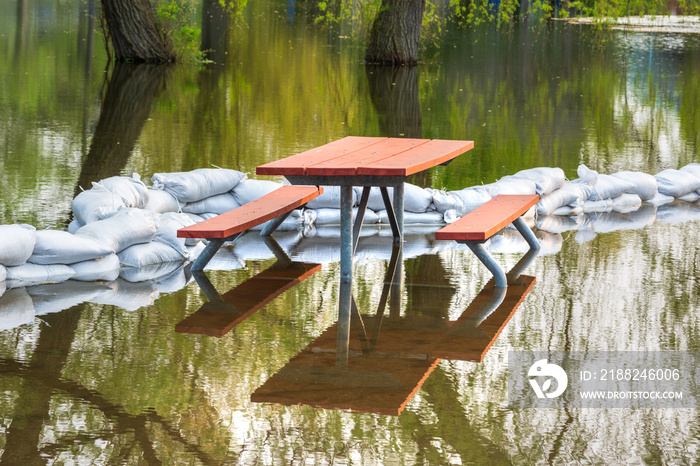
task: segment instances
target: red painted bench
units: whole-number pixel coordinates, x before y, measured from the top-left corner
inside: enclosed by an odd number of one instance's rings
[[[483,243],[511,223],[518,229],[533,250],[539,250],[540,245],[530,228],[523,221],[521,216],[539,201],[539,195],[499,195],[459,219],[436,232],[436,240],[454,240],[467,245],[493,274],[496,287],[507,287],[507,277],[499,265],[483,247]]]
[[[232,241],[239,235],[249,229],[269,221],[260,234],[266,236],[272,234],[294,209],[302,206],[322,193],[324,188],[313,186],[283,186],[278,189],[251,202],[225,213],[199,223],[178,230],[177,236],[187,238],[204,238],[209,240],[209,244],[195,261],[192,267],[191,271],[201,271],[226,241]]]

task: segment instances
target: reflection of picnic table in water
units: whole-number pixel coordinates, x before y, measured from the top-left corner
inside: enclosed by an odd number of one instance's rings
[[[263,239],[279,260],[269,268],[249,279],[222,295],[218,293],[206,276],[203,271],[194,271],[193,275],[199,285],[203,290],[209,301],[203,304],[200,309],[176,325],[176,331],[180,333],[193,333],[221,337],[280,295],[308,278],[321,269],[322,265],[291,261],[286,254],[272,237],[263,237]]]
[[[401,316],[394,312],[384,315],[387,293],[383,293],[375,316],[360,315],[355,304],[351,315],[350,334],[346,348],[342,343],[342,332],[337,323],[331,326],[253,393],[251,399],[255,402],[272,402],[288,405],[303,404],[325,408],[398,415],[442,359],[480,362],[533,286],[536,278],[520,274],[538,253],[532,250],[507,274],[509,286],[497,288],[491,280],[474,299],[460,318],[454,321],[432,316]],[[395,264],[390,263],[387,277],[393,277]],[[389,279],[385,285],[385,291],[391,288],[393,280]],[[422,287],[412,287],[411,293],[419,293]]]

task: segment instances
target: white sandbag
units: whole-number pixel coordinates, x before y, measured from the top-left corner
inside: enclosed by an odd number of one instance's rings
[[[221,214],[211,213],[201,213],[200,216],[203,220],[208,220],[217,216]]]
[[[139,175],[135,173],[130,177],[116,176],[101,180],[97,183],[93,183],[93,187],[98,184],[120,197],[126,207],[137,208],[143,208],[148,204],[150,197],[149,190],[141,180]]]
[[[119,195],[110,191],[106,188],[100,185],[94,185],[92,189],[81,192],[72,200],[72,209],[74,216],[81,224],[85,225],[105,218],[110,214],[115,212],[125,207],[123,200]]]
[[[174,212],[178,212],[180,209],[180,205],[177,200],[173,195],[166,191],[149,188],[149,201],[144,207],[144,209],[154,211],[159,213]]]
[[[427,225],[444,224],[444,214],[437,211],[432,211],[430,212],[417,213],[415,212],[404,212],[403,221],[404,225],[419,224]],[[386,210],[382,210],[377,212],[381,224],[389,224],[389,218]]]
[[[582,164],[577,168],[577,173],[580,178],[576,181],[593,185],[597,182],[598,176],[598,172],[594,170],[589,169],[589,168]]]
[[[658,192],[662,194],[676,198],[680,197],[691,192],[700,190],[700,179],[694,175],[688,170],[682,171],[683,170],[666,169],[655,175],[658,185]]]
[[[159,264],[167,262],[180,262],[184,260],[181,252],[166,244],[154,241],[149,243],[135,244],[121,251],[117,254],[122,266],[131,267],[142,267],[152,264]]]
[[[12,329],[25,324],[33,322],[35,315],[34,307],[32,300],[27,292],[23,287],[7,290],[0,298],[0,331]]]
[[[152,178],[153,188],[163,190],[171,194],[181,203],[197,201],[212,196],[230,191],[236,187],[241,181],[247,179],[245,174],[234,170],[224,169],[198,169],[188,172],[164,173],[155,173]]]
[[[433,202],[438,211],[444,213],[448,210],[453,209],[462,216],[478,207],[488,201],[492,198],[491,192],[488,188],[480,187],[472,187],[457,191],[452,191],[448,192],[440,191],[433,194]]]
[[[41,230],[36,232],[36,242],[33,252],[28,261],[33,263],[46,265],[51,264],[67,264],[100,258],[105,256],[113,252],[109,246],[91,238],[83,236],[77,236],[66,231],[54,230]]]
[[[201,215],[190,213],[184,213],[195,223],[199,223],[205,220]]]
[[[0,265],[9,266],[16,266],[24,264],[32,254],[36,240],[36,229],[32,226],[24,224],[12,224],[10,225],[0,225]]]
[[[447,224],[451,224],[463,216],[459,214],[456,209],[449,209],[444,212],[443,217],[443,221]]]
[[[4,282],[6,279],[7,271],[6,273],[6,268],[2,265],[0,265],[0,283]],[[3,291],[4,289],[4,284],[2,289]],[[1,292],[0,294],[1,296]]]
[[[174,271],[183,267],[183,263],[178,261],[168,261],[170,262],[165,262],[150,264],[140,267],[124,267],[120,270],[119,277],[122,279],[132,283],[151,281],[155,281],[169,275]]]
[[[69,224],[67,228],[67,231],[72,234],[73,234],[79,229],[83,226],[84,226],[78,219],[74,218]]]
[[[612,211],[613,207],[613,199],[604,199],[602,200],[594,201],[588,200],[584,202],[583,209],[583,213],[608,212]]]
[[[267,180],[245,179],[238,184],[232,191],[234,198],[239,205],[243,205],[270,193],[280,188],[282,185],[276,182]]]
[[[186,213],[193,213],[197,214],[206,213],[214,213],[218,215],[240,207],[233,194],[229,192],[213,196],[198,201],[186,203],[182,208],[182,211]]]
[[[340,209],[316,209],[316,216],[315,225],[340,225]],[[368,208],[365,212],[363,220],[363,224],[373,224],[379,222],[379,217],[375,212]],[[358,212],[358,208],[353,208],[352,220],[354,222]]]
[[[546,195],[561,187],[564,183],[565,179],[565,175],[562,169],[557,167],[537,167],[520,171],[513,175],[505,176],[498,181],[509,181],[523,179],[534,182],[536,186],[536,193],[542,196]]]
[[[678,200],[691,203],[696,202],[699,198],[700,200],[700,195],[696,192],[691,192],[689,193],[684,195],[677,198]]]
[[[612,175],[599,174],[596,182],[592,187],[592,192],[588,199],[591,201],[597,201],[609,199],[613,199],[622,195],[635,189],[635,185],[621,178],[610,176]]]
[[[404,183],[404,211],[420,213],[425,212],[429,207],[432,202],[432,193],[418,186],[408,183]],[[370,192],[368,204],[368,208],[374,211],[385,210],[385,206],[379,187],[373,187]],[[393,202],[393,187],[388,188],[389,199]],[[358,202],[362,201],[358,197]]]
[[[691,163],[681,168],[678,170],[689,173],[696,177],[696,178],[700,178],[700,163]]]
[[[21,286],[42,283],[54,282],[58,283],[67,280],[72,277],[75,273],[74,269],[66,265],[55,264],[51,265],[43,265],[28,263],[22,265],[11,267],[7,267],[7,280],[12,282],[12,286]]]
[[[660,221],[667,223],[679,223],[691,221],[696,221],[700,220],[700,208],[696,205],[685,203],[676,203],[669,205],[665,205],[657,207],[657,213],[656,218]]]
[[[323,193],[319,196],[313,199],[306,204],[306,207],[310,209],[327,208],[340,209],[340,186],[323,186]],[[352,190],[353,206],[355,206],[359,202],[359,198],[355,189]]]
[[[137,209],[124,209],[105,219],[88,224],[78,230],[75,234],[89,237],[109,246],[112,251],[117,253],[134,244],[145,243],[152,241],[155,236],[157,229],[154,212]]]
[[[667,204],[674,202],[675,198],[672,196],[668,196],[657,192],[657,194],[652,198],[645,201],[647,203],[654,206],[659,206]]]
[[[152,305],[159,296],[159,294],[153,282],[149,280],[144,282],[132,283],[122,279],[118,279],[108,284],[108,289],[102,292],[98,292],[89,302],[105,305],[111,305],[129,311],[135,311],[142,307]]]
[[[642,202],[641,198],[637,194],[625,193],[613,199],[613,211],[620,213],[625,213],[634,211],[641,207]]]
[[[433,191],[433,205],[436,207],[437,211],[444,213],[449,210],[454,210],[456,214],[459,209],[461,212],[461,201],[450,193],[443,191]]]
[[[575,183],[567,182],[554,191],[540,199],[536,206],[538,215],[546,215],[550,214],[560,207],[567,206],[577,207],[582,206],[586,199],[590,196],[592,189],[590,185],[583,183]]]
[[[187,227],[196,223],[190,216],[184,213],[176,212],[166,212],[159,215],[157,222],[158,222],[155,240],[162,236],[165,232],[161,230],[162,224],[163,221],[170,222],[167,226],[171,229],[167,232],[170,236],[168,240],[164,241],[162,239],[158,241],[170,244],[181,244],[179,240],[185,239],[185,246],[195,246],[202,240],[199,238],[177,238],[177,230]],[[188,258],[190,254],[183,254]],[[175,237],[175,240],[171,241],[169,240]],[[176,228],[173,233],[172,228]]]
[[[59,312],[88,301],[101,292],[108,288],[105,284],[78,282],[71,280],[65,282],[53,284],[45,284],[28,287],[27,291],[32,300],[36,316]]]
[[[303,228],[305,219],[300,209],[296,209],[291,211],[289,216],[277,227],[276,232],[289,231],[299,230]],[[251,231],[260,231],[266,227],[272,220],[268,221],[250,228]]]
[[[535,182],[528,179],[513,178],[511,179],[502,179],[496,182],[483,186],[486,188],[490,188],[493,196],[500,194],[527,195],[532,195],[537,194],[537,186]]]
[[[118,257],[114,252],[104,257],[97,259],[70,264],[70,268],[74,269],[75,273],[70,280],[85,281],[111,281],[116,280],[119,275],[119,270],[121,265]]]
[[[611,176],[622,179],[635,185],[635,187],[628,193],[637,194],[643,202],[644,201],[652,198],[658,193],[658,186],[655,176],[646,173],[630,171],[623,171],[612,174]]]
[[[157,229],[153,241],[162,243],[167,245],[179,252],[183,259],[189,259],[189,252],[186,246],[195,244],[201,240],[197,239],[181,238],[177,236],[177,231],[182,228],[195,224],[186,214],[180,213],[168,213],[161,214],[157,220]],[[192,240],[188,244],[188,240]]]

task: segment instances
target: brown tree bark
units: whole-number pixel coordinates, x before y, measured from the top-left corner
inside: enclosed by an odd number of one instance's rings
[[[416,65],[418,58],[418,48],[423,17],[425,9],[425,0],[382,0],[380,11],[372,26],[365,58],[368,63],[383,64],[401,64]]]
[[[117,62],[147,62],[152,63],[171,62],[175,61],[175,55],[171,41],[161,32],[156,24],[152,6],[149,0],[102,0],[103,11]]]

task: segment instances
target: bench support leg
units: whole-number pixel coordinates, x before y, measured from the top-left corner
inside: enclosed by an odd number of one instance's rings
[[[218,238],[210,239],[206,247],[194,262],[191,268],[192,272],[203,271],[205,267],[211,259],[218,251],[225,242],[235,240],[240,234],[236,234],[226,238]]]
[[[496,287],[507,287],[507,278],[500,266],[486,250],[481,242],[465,241],[467,245],[477,257],[488,269],[492,273],[494,277]]]
[[[525,239],[529,245],[532,250],[538,251],[540,248],[540,244],[532,231],[525,223],[521,217],[517,217],[512,223],[520,233]]]
[[[353,229],[353,255],[356,250],[359,240],[360,234],[364,219],[369,198],[371,187],[365,186],[363,189],[357,215],[355,221]]]
[[[263,228],[259,234],[264,237],[272,234],[293,211],[290,211],[277,217],[269,221]]]

